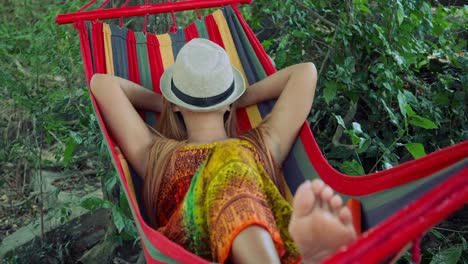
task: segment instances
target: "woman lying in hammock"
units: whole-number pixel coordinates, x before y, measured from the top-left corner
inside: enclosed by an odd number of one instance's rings
[[[340,197],[333,194],[332,189],[320,181],[308,182],[301,185],[296,193],[292,209],[284,197],[285,187],[281,178],[280,165],[287,155],[312,105],[317,79],[316,69],[312,63],[299,64],[286,68],[246,89],[243,77],[230,63],[227,53],[215,43],[202,39],[194,39],[181,49],[174,65],[165,71],[160,81],[163,97],[129,81],[109,75],[95,74],[91,81],[91,87],[107,126],[127,159],[140,175],[144,176],[144,205],[149,215],[150,224],[169,238],[195,254],[215,262],[254,263],[297,263],[302,259],[307,263],[318,262],[353,240],[355,236],[350,211],[344,206]],[[244,107],[274,98],[278,99],[270,115],[257,127],[239,136],[236,135],[235,107]],[[150,130],[140,117],[135,108],[161,112],[158,131]]]

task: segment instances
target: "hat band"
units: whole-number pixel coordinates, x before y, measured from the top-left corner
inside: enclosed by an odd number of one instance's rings
[[[235,83],[233,79],[233,81],[229,88],[224,92],[218,95],[210,97],[203,98],[197,97],[193,97],[189,95],[186,94],[177,88],[178,87],[174,84],[174,80],[172,78],[171,83],[171,89],[175,96],[182,101],[188,104],[199,107],[207,107],[215,105],[222,102],[228,98],[232,95],[235,89]]]

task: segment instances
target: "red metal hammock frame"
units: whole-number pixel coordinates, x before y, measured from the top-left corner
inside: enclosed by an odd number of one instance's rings
[[[92,0],[74,13],[57,15],[56,20],[56,24],[68,24],[80,21],[93,21],[99,19],[108,19],[126,17],[147,15],[148,14],[153,14],[175,12],[180,11],[201,9],[205,8],[220,7],[229,5],[244,4],[250,4],[253,0],[213,0],[170,2],[154,4],[149,4],[147,3],[143,5],[127,7],[128,1],[118,8],[102,9],[104,7],[108,4],[110,0],[107,0],[95,10],[89,11],[84,11],[98,0]]]
[[[445,218],[452,212],[468,202],[468,167],[465,167],[450,179],[436,187],[418,199],[418,203],[413,202],[381,224],[363,234],[360,238],[346,248],[327,259],[325,263],[376,263],[400,249],[402,245],[424,233],[433,223]],[[150,4],[146,1],[145,5],[127,7],[128,0],[119,8],[102,9],[111,1],[106,0],[94,11],[84,11],[98,0],[92,0],[74,13],[57,15],[56,24],[69,24],[84,21],[93,21],[101,19],[121,18],[121,26],[123,17],[140,16],[144,15],[146,20],[147,15],[152,14],[165,13],[189,10],[196,10],[199,17],[198,9],[232,5],[236,12],[240,13],[237,4],[250,4],[253,0],[199,0]],[[400,168],[414,171],[414,175],[408,179],[390,179],[390,174],[380,178],[384,182],[372,180],[373,191],[384,189],[420,178],[420,168],[416,169],[409,163]],[[327,180],[334,183],[334,189],[342,192],[350,183],[343,184],[343,177],[336,177],[336,172],[332,170],[324,159],[323,165],[317,168],[321,175],[330,175]],[[269,76],[276,71],[267,56],[257,51],[262,50],[261,45],[251,30],[245,30]],[[356,178],[352,178],[356,184],[350,184],[356,188],[348,193],[356,195],[369,193],[368,185]],[[454,149],[446,154],[465,155],[468,145],[468,141],[464,141],[462,148]],[[92,74],[90,65],[91,61],[84,61],[88,82]],[[311,133],[309,128],[301,129],[300,137],[305,133]],[[429,210],[433,213],[421,219],[420,215]],[[241,23],[244,28],[250,29],[245,21],[241,18]],[[82,52],[89,55],[90,51],[82,45]],[[433,153],[421,159],[433,158],[438,153]],[[441,162],[439,169],[448,164]],[[438,155],[437,158],[444,160],[444,156]],[[305,144],[317,144],[314,142],[305,142]],[[86,39],[81,39],[81,43],[86,43]],[[172,16],[174,24],[176,19]],[[452,202],[443,202],[448,200]],[[362,184],[366,186],[358,186]]]

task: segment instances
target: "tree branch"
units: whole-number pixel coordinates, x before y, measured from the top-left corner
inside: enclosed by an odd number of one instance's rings
[[[403,80],[408,83],[412,86],[423,90],[426,90],[426,87],[409,78],[410,77],[403,76],[405,77],[402,77]]]
[[[335,24],[322,16],[318,13],[307,6],[303,3],[297,0],[294,0],[295,3],[300,6],[306,9],[311,15],[325,24],[331,27],[335,28],[337,27],[336,24]]]
[[[356,149],[356,146],[352,145],[343,144],[339,142],[342,136],[344,130],[343,126],[342,126],[338,124],[337,128],[334,135],[332,139],[332,144],[336,147],[343,147],[347,149],[352,150]],[[358,101],[354,102],[351,102],[349,109],[346,115],[343,120],[344,120],[345,124],[347,124],[351,122],[354,118],[356,114],[357,110]]]

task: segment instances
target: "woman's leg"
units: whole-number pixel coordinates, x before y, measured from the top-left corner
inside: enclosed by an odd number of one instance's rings
[[[298,246],[305,263],[319,263],[327,257],[337,251],[339,248],[348,244],[355,239],[356,235],[352,223],[351,213],[348,208],[343,206],[341,198],[333,193],[332,189],[319,180],[314,180],[316,181],[303,183],[298,189],[295,195],[293,203],[293,212],[289,227],[290,234]]]
[[[254,224],[253,226],[248,227],[238,234],[236,238],[234,239],[231,250],[231,256],[230,258],[232,262],[237,264],[242,263],[269,263],[273,264],[280,263],[279,257],[272,239],[269,233],[263,228]]]

